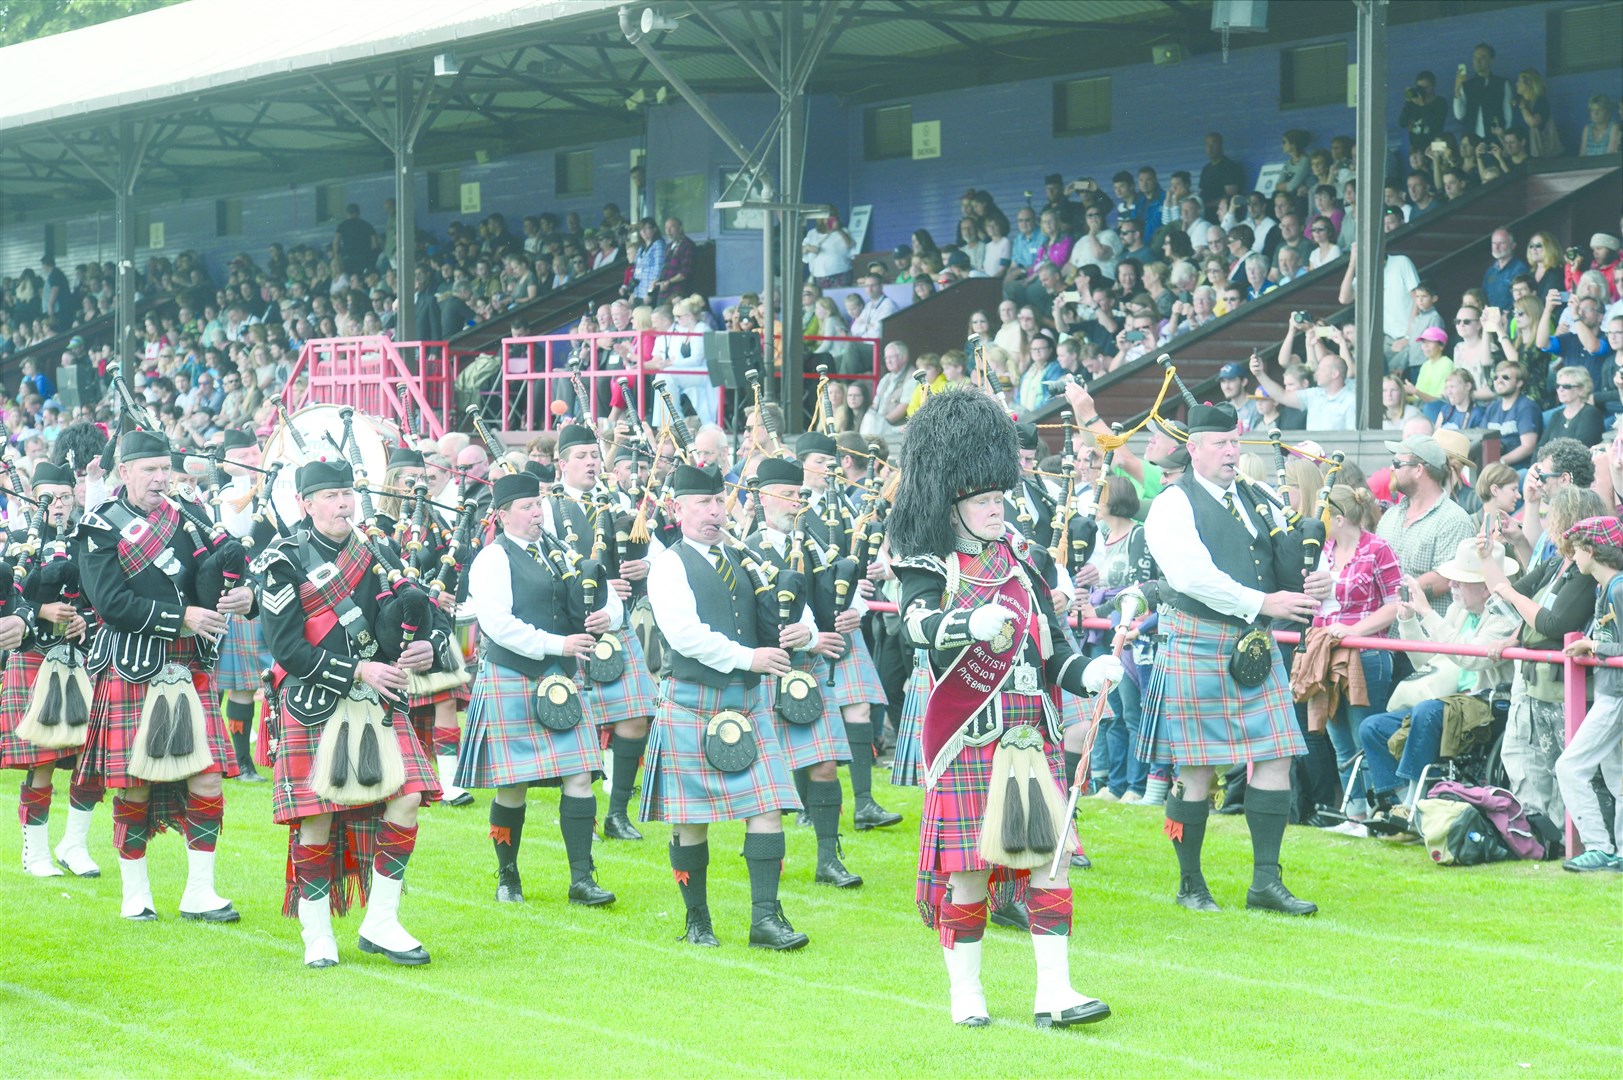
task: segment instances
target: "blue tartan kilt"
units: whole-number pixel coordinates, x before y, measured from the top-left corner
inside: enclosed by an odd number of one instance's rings
[[[915,662],[906,684],[903,709],[898,725],[897,740],[892,759],[891,782],[894,786],[921,786],[923,782],[921,723],[925,704],[931,688],[931,676],[927,651],[915,649]]]
[[[229,614],[227,632],[220,645],[213,673],[216,688],[223,691],[258,691],[262,687],[261,674],[273,661],[263,637],[260,620]]]
[[[654,715],[659,703],[657,690],[640,643],[629,625],[613,633],[621,642],[626,667],[621,678],[611,683],[593,683],[581,676],[582,686],[586,693],[582,696],[592,698],[593,722],[599,725],[615,724],[621,721]]]
[[[595,691],[581,694],[583,721],[569,731],[552,731],[533,720],[532,705],[537,680],[487,660],[481,664],[473,686],[454,781],[457,787],[484,789],[526,784],[556,785],[566,776],[586,774],[601,778],[602,757],[595,717]]]
[[[762,684],[767,700],[766,708],[778,739],[786,767],[791,770],[831,761],[843,763],[851,761],[851,754],[839,708],[828,697],[830,690],[824,683],[826,664],[817,658],[796,662],[796,669],[808,672],[819,680],[819,690],[824,694],[822,715],[811,724],[793,724],[776,715],[778,684],[776,677],[764,677]]]
[[[1258,687],[1244,688],[1229,675],[1228,666],[1234,644],[1245,631],[1223,621],[1199,618],[1177,609],[1163,609],[1160,625],[1165,638],[1158,650],[1143,694],[1141,730],[1136,752],[1140,760],[1188,765],[1222,765],[1268,761],[1305,755],[1305,742],[1297,726],[1285,666],[1275,646],[1273,667],[1266,681]]]
[[[645,768],[640,819],[681,824],[703,824],[747,818],[775,811],[801,809],[773,724],[769,722],[765,693],[735,684],[725,690],[669,679],[663,682],[660,703],[653,722],[645,754]],[[750,768],[736,773],[725,773],[711,767],[703,752],[703,732],[710,719],[723,708],[739,711],[751,718],[758,744],[758,758]]]
[[[873,659],[860,633],[856,632],[846,636],[850,647],[835,665],[833,687],[824,686],[825,699],[832,701],[836,707],[865,703],[882,706],[887,705],[888,701]]]

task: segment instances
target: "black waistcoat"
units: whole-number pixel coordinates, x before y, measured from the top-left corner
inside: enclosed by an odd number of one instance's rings
[[[513,616],[521,621],[551,633],[565,635],[578,631],[568,624],[566,586],[550,571],[504,533],[496,540],[508,556]],[[483,640],[486,657],[491,663],[517,671],[533,679],[558,671],[573,677],[577,663],[573,657],[532,658],[505,648],[487,636]]]
[[[1218,570],[1243,585],[1267,593],[1278,590],[1275,576],[1273,545],[1269,535],[1271,523],[1262,519],[1243,493],[1243,488],[1236,488],[1236,504],[1256,531],[1255,537],[1230,513],[1224,503],[1213,497],[1189,470],[1174,485],[1186,494],[1192,507],[1196,531]],[[1176,607],[1198,617],[1240,625],[1239,618],[1219,613],[1187,595],[1176,594]]]
[[[684,565],[699,620],[710,628],[751,649],[759,646],[755,598],[749,583],[749,577],[739,560],[724,548],[721,556],[733,566],[734,584],[729,591],[717,570],[704,555],[685,542],[678,542],[676,550]],[[736,679],[751,689],[758,684],[760,676],[750,671],[721,672],[671,649],[670,653],[671,673],[677,679],[725,689]]]

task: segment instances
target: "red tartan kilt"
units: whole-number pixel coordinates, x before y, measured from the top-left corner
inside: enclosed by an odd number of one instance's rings
[[[78,780],[100,778],[107,788],[124,788],[147,785],[148,781],[130,775],[128,769],[148,685],[128,682],[110,666],[96,677],[87,741],[75,775]],[[201,773],[221,773],[227,777],[237,777],[239,769],[208,673],[193,670],[192,679],[203,706],[208,747],[214,762]],[[197,656],[192,641],[188,638],[170,642],[164,661],[191,665]]]
[[[987,864],[977,849],[992,776],[992,762],[997,740],[980,747],[964,747],[934,785],[926,791],[923,802],[916,898],[923,913],[935,911],[949,876],[952,872],[997,870],[1001,877],[1023,873]],[[1007,694],[1002,697],[1006,728],[1026,722],[1046,731],[1040,698]],[[1052,782],[1068,792],[1061,778],[1065,773],[1062,747],[1045,740],[1045,755],[1049,763]]]
[[[42,748],[17,737],[15,732],[31,702],[35,678],[43,662],[43,655],[39,653],[14,651],[7,662],[0,694],[0,768],[30,769],[71,757],[74,751]]]
[[[356,811],[362,807],[340,805],[321,798],[310,789],[308,781],[324,726],[306,727],[283,716],[278,716],[279,733],[273,766],[273,816],[276,824],[293,825],[305,818],[324,814]],[[425,802],[438,797],[440,790],[431,761],[407,717],[396,711],[392,724],[404,765],[405,781],[400,790],[388,798],[415,793],[423,795]]]

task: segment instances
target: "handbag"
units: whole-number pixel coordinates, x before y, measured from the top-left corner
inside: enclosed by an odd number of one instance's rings
[[[753,724],[747,716],[734,710],[725,710],[714,715],[704,730],[703,743],[706,760],[713,768],[725,773],[737,773],[749,769],[758,758],[759,750]]]
[[[583,717],[578,687],[571,678],[560,675],[551,675],[539,680],[533,700],[533,711],[536,721],[548,730],[557,731],[568,731],[577,726]]]
[[[1565,156],[1564,144],[1552,120],[1547,118],[1544,123],[1529,129],[1529,153],[1533,158],[1549,158]]]
[[[778,716],[788,723],[798,725],[808,725],[818,720],[823,711],[823,697],[815,679],[810,673],[793,669],[779,680],[775,709]]]

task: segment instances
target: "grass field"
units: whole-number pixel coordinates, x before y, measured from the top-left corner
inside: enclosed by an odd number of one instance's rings
[[[868,883],[854,895],[814,886],[811,831],[791,828],[782,895],[788,916],[813,942],[798,954],[774,955],[747,948],[748,889],[738,825],[712,830],[711,899],[723,948],[703,951],[677,943],[683,917],[657,825],[643,844],[598,844],[599,879],[620,897],[611,910],[570,909],[553,793],[534,793],[523,849],[527,906],[497,908],[484,793],[475,807],[425,811],[402,919],[433,953],[430,967],[404,970],[355,949],[356,916],[338,924],[343,964],[324,973],[303,969],[297,923],[279,916],[286,833],[271,824],[267,786],[230,783],[218,887],[245,915],[234,927],[185,924],[174,913],[185,871],[179,836],[154,837],[150,857],[161,922],[137,925],[117,919],[119,888],[107,808],[99,809],[91,850],[105,871],[99,880],[33,880],[19,870],[15,786],[7,780],[0,808],[0,1048],[6,1076],[1022,1076],[1617,1076],[1623,1073],[1623,874],[1571,875],[1551,863],[1440,870],[1418,849],[1291,828],[1283,851],[1287,882],[1325,912],[1300,922],[1243,911],[1250,848],[1242,819],[1213,817],[1206,869],[1224,914],[1199,918],[1172,905],[1176,868],[1154,809],[1085,804],[1082,832],[1097,869],[1071,873],[1077,896],[1072,981],[1112,1004],[1114,1018],[1085,1030],[1037,1033],[1031,1026],[1032,955],[1023,934],[989,930],[985,980],[995,1026],[974,1032],[951,1027],[940,950],[911,904],[919,793],[882,787],[881,801],[908,814],[898,829],[845,836],[847,861]]]

